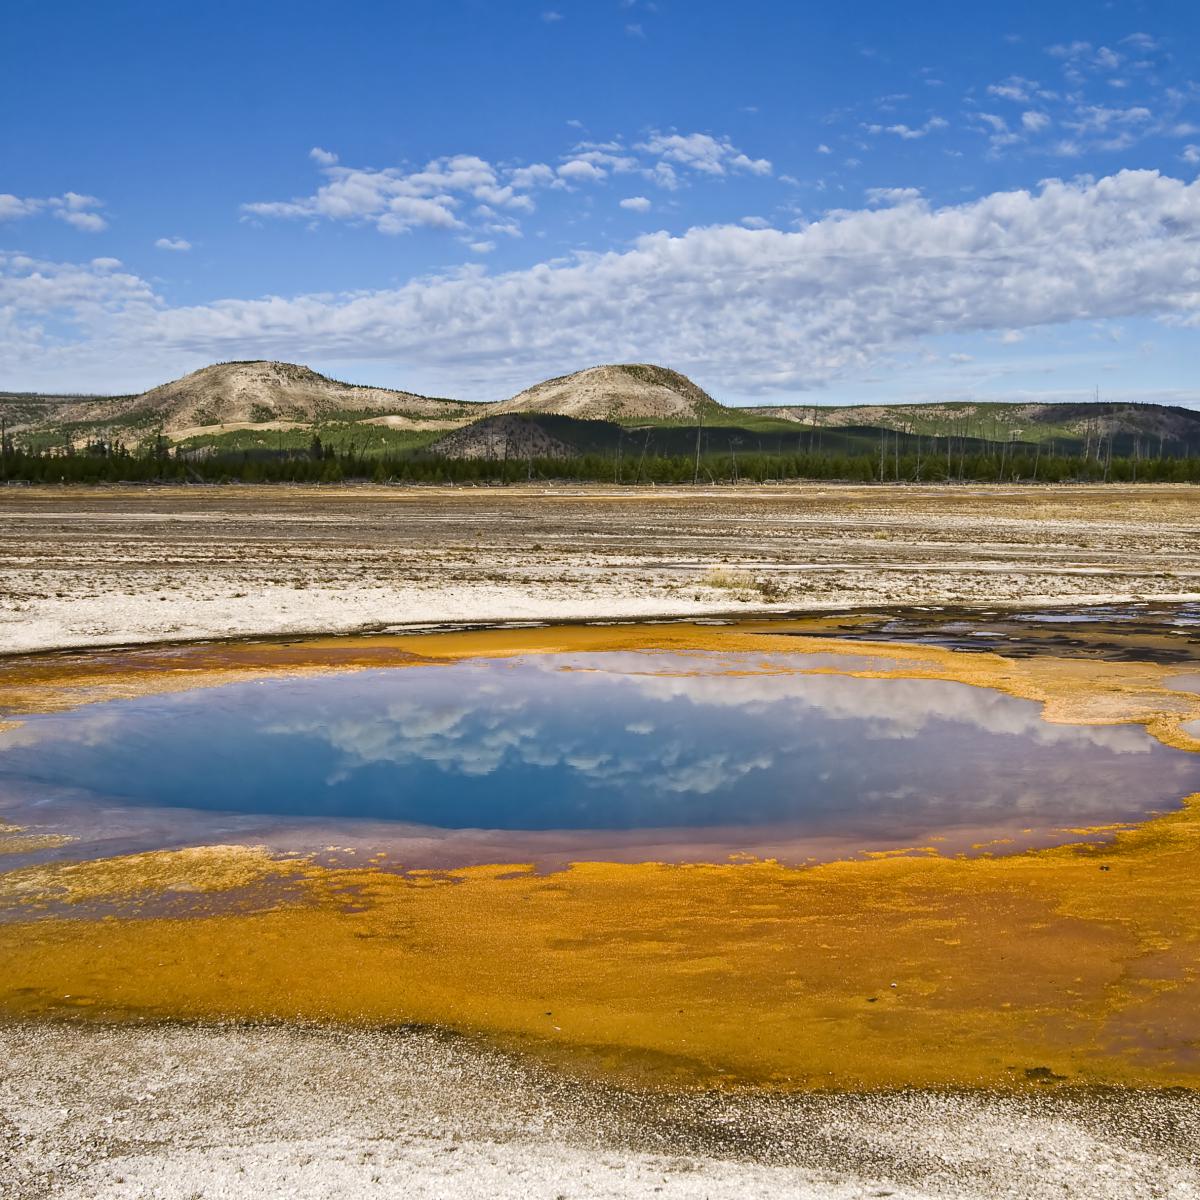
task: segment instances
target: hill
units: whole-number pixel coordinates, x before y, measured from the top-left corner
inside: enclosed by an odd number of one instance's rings
[[[618,364],[592,367],[572,374],[547,380],[491,407],[492,413],[547,413],[587,420],[624,421],[676,421],[693,423],[701,416],[719,412],[723,409],[715,400],[684,375],[670,369],[650,364]]]
[[[130,440],[160,431],[173,440],[249,427],[284,429],[333,421],[355,421],[386,416],[391,424],[414,428],[440,428],[469,419],[479,406],[401,391],[340,383],[303,366],[271,361],[217,363],[136,395],[113,397],[69,396],[15,396],[4,404],[15,430],[50,430],[76,441],[106,435]]]
[[[1200,453],[1200,412],[1180,407],[1126,403],[948,403],[833,406],[805,405],[723,406],[680,372],[651,364],[608,364],[549,379],[497,403],[467,403],[399,390],[346,384],[299,365],[270,361],[217,363],[134,396],[0,394],[0,418],[18,443],[36,450],[121,443],[130,448],[148,445],[160,431],[170,441],[207,454],[306,452],[315,433],[332,450],[378,455],[419,452],[464,459],[575,457],[584,454],[688,456],[695,454],[697,427],[702,424],[701,453],[791,453],[818,448],[838,454],[865,453],[897,433],[900,446],[923,439],[953,439],[958,448],[972,444],[1040,444],[1050,452],[1094,457],[1101,452],[1140,459]],[[505,419],[524,415],[525,424]]]

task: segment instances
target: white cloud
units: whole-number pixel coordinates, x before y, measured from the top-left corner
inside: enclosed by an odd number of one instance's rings
[[[878,124],[867,125],[867,131],[873,134],[886,132],[897,136],[904,140],[913,140],[922,138],[934,131],[947,128],[949,123],[943,118],[934,116],[920,126],[914,127],[901,123],[885,126]]]
[[[1180,157],[1186,162],[1192,165],[1200,164],[1200,146],[1193,144],[1189,144],[1183,148]]]
[[[770,175],[772,164],[767,159],[752,159],[738,149],[726,138],[717,138],[702,133],[682,134],[653,132],[645,141],[637,144],[636,149],[657,157],[665,164],[677,164],[705,174],[722,177],[730,169],[760,175]]]
[[[606,172],[591,162],[581,159],[572,159],[559,166],[557,170],[558,175],[569,182],[596,182],[606,178]]]
[[[494,241],[487,240],[483,241],[475,241],[469,243],[469,248],[473,253],[480,254],[487,254],[493,252],[496,245]]]
[[[160,237],[155,241],[154,245],[160,249],[179,252],[184,252],[188,251],[192,248],[192,244],[188,241],[180,237]]]
[[[988,94],[1000,98],[1023,103],[1028,102],[1032,94],[1037,90],[1038,86],[1037,82],[1016,75],[1008,77],[1002,84],[994,84],[987,87]]]
[[[878,209],[834,212],[794,232],[721,226],[647,235],[626,252],[595,253],[492,276],[479,266],[381,291],[241,299],[171,309],[145,283],[122,272],[39,262],[15,254],[0,257],[0,375],[23,385],[56,373],[64,386],[94,385],[84,368],[129,361],[179,363],[243,357],[369,359],[400,362],[449,393],[492,397],[532,378],[597,361],[663,361],[695,374],[710,388],[734,387],[740,392],[796,390],[863,374],[891,354],[944,334],[1006,334],[1070,321],[1155,316],[1176,323],[1200,324],[1200,181],[1188,183],[1149,171],[1126,171],[1100,180],[1048,181],[1037,191],[1002,192],[940,210],[912,201]],[[71,338],[48,332],[66,322],[75,326]]]
[[[637,38],[645,38],[643,26],[639,23],[629,23],[625,25],[625,33],[629,36]]]
[[[910,137],[923,137],[931,132],[948,128],[950,123],[944,118],[933,116],[921,126],[905,134],[901,132],[904,127],[900,126],[890,127],[889,131]]]
[[[820,143],[816,149],[817,153],[824,155],[830,155],[832,152],[831,148],[825,143]]]
[[[1110,129],[1140,125],[1150,121],[1152,116],[1150,110],[1142,106],[1134,106],[1127,108],[1115,108],[1099,105],[1083,105],[1076,107],[1076,119],[1063,122],[1066,127],[1081,133],[1107,133]]]
[[[511,187],[519,189],[526,189],[552,185],[556,179],[555,171],[548,165],[541,163],[535,163],[527,166],[516,168],[509,173],[508,179]]]
[[[58,204],[70,211],[82,211],[95,208],[100,205],[100,201],[95,197],[68,191],[56,200],[52,200],[50,204]]]
[[[638,160],[630,155],[620,141],[614,140],[606,142],[580,142],[565,159],[585,162],[616,173],[628,173],[637,169],[639,165]]]
[[[103,217],[96,213],[67,209],[56,209],[54,215],[59,219],[77,229],[87,232],[100,232],[108,228],[107,222]]]
[[[47,204],[44,200],[29,198],[21,198],[9,193],[0,193],[0,220],[13,220],[32,215],[42,209]]]
[[[0,220],[18,219],[46,212],[80,230],[87,232],[100,232],[108,228],[107,220],[100,214],[92,210],[101,207],[101,201],[92,196],[69,191],[59,196],[44,198],[21,198],[8,193],[0,194]]]
[[[247,216],[286,219],[320,219],[373,224],[381,233],[398,234],[417,228],[461,229],[465,224],[456,212],[465,196],[493,205],[529,211],[533,202],[513,189],[518,185],[503,181],[496,167],[474,155],[452,155],[431,160],[420,170],[352,168],[339,165],[336,156],[315,147],[310,153],[327,180],[312,196],[283,201],[246,203],[241,207]],[[537,166],[525,169],[537,174]]]
[[[620,200],[619,205],[621,208],[638,212],[647,212],[651,207],[651,202],[647,197],[641,196],[634,196]]]
[[[740,223],[744,228],[759,230],[771,228],[771,223],[766,219],[760,216],[752,215],[741,218]]]
[[[1060,43],[1047,47],[1046,52],[1054,57],[1065,59],[1078,58],[1091,52],[1092,44],[1085,41],[1076,41],[1069,43]]]
[[[546,23],[555,23],[560,22],[564,19],[562,14],[555,10],[546,10],[541,13],[541,20]]]
[[[455,216],[451,208],[456,202],[448,197],[439,196],[428,199],[405,196],[397,196],[388,201],[387,210],[378,216],[375,222],[379,231],[386,234],[398,234],[405,233],[418,226],[447,229],[457,229],[463,225]]]
[[[83,374],[105,369],[108,354],[104,341],[115,333],[116,324],[139,319],[139,314],[153,320],[163,309],[148,283],[120,270],[120,260],[103,256],[85,264],[49,262],[18,253],[0,251],[0,369],[37,373],[69,358],[74,373]],[[66,327],[54,333],[50,332],[55,326]]]
[[[1031,133],[1037,133],[1048,127],[1050,123],[1050,118],[1046,113],[1035,110],[1029,110],[1022,113],[1021,120],[1023,129]]]
[[[869,203],[873,206],[881,206],[907,204],[922,201],[922,196],[920,190],[916,188],[890,187],[892,188],[869,188],[866,193]]]

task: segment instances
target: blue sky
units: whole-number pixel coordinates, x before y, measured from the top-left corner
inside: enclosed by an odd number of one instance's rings
[[[823,403],[911,400],[1125,397],[1200,404],[1200,183],[1200,8],[1186,3],[841,4],[618,0],[522,2],[94,4],[8,1],[0,31],[0,387],[106,391],[137,390],[220,358],[269,357],[300,361],[344,378],[476,399],[499,398],[543,377],[604,361],[657,361],[682,369],[724,401]]]

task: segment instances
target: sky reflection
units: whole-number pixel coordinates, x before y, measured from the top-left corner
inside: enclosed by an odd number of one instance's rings
[[[537,656],[255,682],[94,706],[67,714],[38,717],[0,736],[0,791],[86,794],[109,807],[143,806],[290,819],[400,823],[409,830],[566,831],[584,858],[593,836],[670,829],[683,844],[693,837],[739,846],[855,838],[872,845],[908,844],[957,829],[1015,830],[1136,820],[1200,787],[1200,759],[1160,745],[1137,726],[1056,726],[1041,720],[1038,705],[996,692],[949,682],[796,673],[805,656],[621,653]]]

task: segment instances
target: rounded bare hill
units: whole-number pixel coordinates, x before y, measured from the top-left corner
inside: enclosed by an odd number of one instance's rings
[[[304,366],[271,360],[216,363],[137,395],[111,398],[86,398],[60,405],[55,415],[59,422],[105,423],[113,427],[146,430],[159,429],[177,438],[199,430],[277,423],[311,424],[337,420],[359,420],[387,414],[407,423],[463,421],[474,415],[476,406],[389,389],[347,384],[329,378]]]
[[[498,413],[473,422],[446,434],[428,448],[430,452],[441,457],[456,459],[502,461],[532,458],[567,459],[578,453],[580,448],[559,435],[565,426],[570,431],[578,422],[553,414]]]
[[[586,420],[626,421],[647,420],[674,420],[689,421],[719,411],[722,407],[701,388],[681,373],[653,364],[620,364],[598,366],[545,381],[489,408],[491,413],[535,413],[554,414]]]

